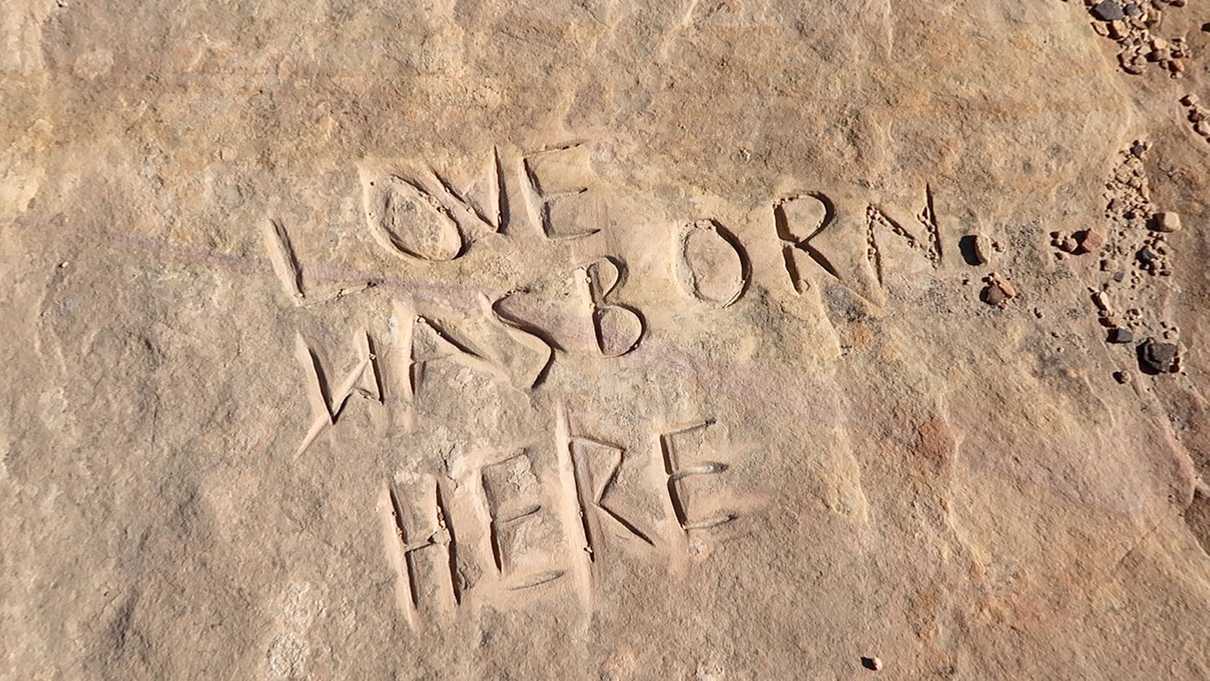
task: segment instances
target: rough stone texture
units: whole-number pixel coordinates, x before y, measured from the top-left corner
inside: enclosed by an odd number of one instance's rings
[[[0,679],[1210,679],[1210,427],[1206,422],[1207,144],[1181,97],[1210,94],[1204,9],[1141,1],[1141,13],[1106,28],[1083,2],[748,0],[141,3],[9,1],[0,8],[0,360],[7,387],[0,416]],[[1132,345],[1108,343],[1091,292],[1117,314],[1112,325],[1181,348],[1179,372],[1142,374]],[[1061,253],[1049,234],[1103,233],[1099,253]],[[958,242],[975,233],[996,244],[994,264],[968,264]],[[1183,230],[1156,236],[1147,226],[1162,211],[1181,215]],[[1171,59],[1153,64],[1132,55],[1164,37]],[[986,280],[1010,286],[995,307],[979,300]]]
[[[1162,212],[1155,215],[1153,228],[1157,231],[1167,233],[1176,232],[1181,229],[1181,222],[1179,214],[1168,212]]]

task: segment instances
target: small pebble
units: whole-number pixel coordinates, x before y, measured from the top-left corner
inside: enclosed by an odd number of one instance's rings
[[[996,278],[996,284],[1004,293],[1009,298],[1013,298],[1018,295],[1014,286],[1007,281]]]
[[[1159,232],[1170,233],[1179,231],[1181,228],[1181,220],[1179,214],[1172,212],[1160,212],[1153,216],[1151,224],[1152,229]]]
[[[1133,342],[1133,333],[1129,328],[1117,327],[1110,330],[1108,334],[1108,342],[1113,343],[1128,343]]]
[[[1138,347],[1138,358],[1141,369],[1150,374],[1171,373],[1178,370],[1178,346],[1174,343],[1159,341],[1149,338]]]
[[[1126,384],[1130,382],[1130,374],[1122,370],[1118,370],[1113,373],[1114,379],[1120,384]]]
[[[996,306],[1004,305],[1008,298],[1000,287],[994,284],[990,284],[985,287],[981,293],[981,299],[989,305]]]
[[[977,232],[962,237],[960,241],[960,247],[968,264],[975,266],[979,266],[987,264],[990,260],[992,251],[991,240],[983,234]]]
[[[874,656],[870,657],[861,657],[861,665],[868,670],[877,671],[881,670],[883,665],[879,657]]]
[[[981,292],[981,299],[986,303],[993,306],[1003,307],[1009,300],[1019,295],[1014,287],[1011,283],[1001,278],[998,274],[994,273],[985,278],[987,285]]]
[[[1100,251],[1105,242],[1105,238],[1103,234],[1095,228],[1091,228],[1080,233],[1078,237],[1079,241],[1078,253],[1096,253]]]
[[[989,263],[992,249],[991,240],[986,236],[982,234],[976,234],[973,243],[973,250],[975,258],[980,265]]]
[[[1091,8],[1091,12],[1094,17],[1101,21],[1115,21],[1124,19],[1125,13],[1119,0],[1103,0]]]

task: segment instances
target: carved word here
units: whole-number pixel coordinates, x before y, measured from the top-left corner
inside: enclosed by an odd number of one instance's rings
[[[609,499],[626,453],[624,446],[572,433],[566,413],[561,405],[556,407],[554,434],[557,480],[551,508],[546,507],[531,471],[533,449],[525,447],[481,454],[467,476],[474,484],[458,484],[451,493],[451,481],[425,476],[411,484],[412,496],[405,496],[397,482],[388,483],[385,523],[388,555],[396,570],[398,599],[410,627],[420,629],[424,610],[435,616],[448,616],[471,596],[485,603],[556,582],[568,582],[585,608],[591,612],[604,560],[607,536],[647,551],[658,547],[653,533],[612,506]],[[738,519],[738,512],[719,511],[699,516],[689,510],[685,487],[691,477],[723,474],[728,465],[703,458],[694,450],[692,462],[681,461],[684,436],[711,427],[715,421],[709,419],[660,432],[655,439],[660,453],[649,476],[663,501],[666,527],[672,528],[662,542],[675,564],[688,560],[690,534],[707,532]],[[487,577],[480,582],[467,583],[462,577],[464,564],[490,565]],[[540,551],[514,539],[528,530],[547,545]],[[460,544],[458,537],[475,528],[487,538],[478,545]],[[452,499],[475,511],[454,518]],[[553,518],[556,530],[544,533],[538,526]],[[429,558],[422,568],[421,552]],[[517,480],[534,480],[529,486]]]

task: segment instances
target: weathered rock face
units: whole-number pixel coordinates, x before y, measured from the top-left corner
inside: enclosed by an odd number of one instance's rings
[[[2,679],[850,679],[1204,679],[1210,677],[1210,431],[1206,425],[1207,187],[1204,101],[1210,97],[1205,9],[1176,2],[793,2],[789,0],[367,3],[54,3],[14,0],[0,9],[0,311],[6,392],[0,425]]]

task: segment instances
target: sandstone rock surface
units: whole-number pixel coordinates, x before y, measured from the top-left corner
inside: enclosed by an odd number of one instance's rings
[[[0,360],[7,389],[0,417],[0,679],[1210,679],[1210,433],[1206,406],[1210,287],[1210,143],[1200,102],[1210,99],[1210,16],[1203,2],[724,0],[103,2],[10,0],[0,7]]]

